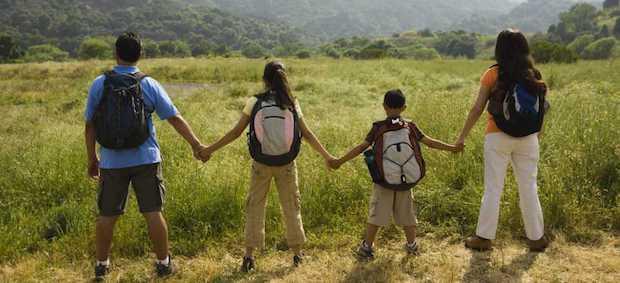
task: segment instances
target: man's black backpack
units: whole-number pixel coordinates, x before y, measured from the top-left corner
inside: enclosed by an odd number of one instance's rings
[[[150,137],[150,131],[147,121],[150,114],[145,108],[144,98],[141,85],[141,81],[147,76],[143,73],[125,74],[110,71],[105,73],[105,78],[102,97],[94,117],[94,121],[96,132],[96,140],[102,146],[109,149],[128,149],[135,148],[143,144]]]

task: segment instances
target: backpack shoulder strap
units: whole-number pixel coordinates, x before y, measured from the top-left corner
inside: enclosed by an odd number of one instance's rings
[[[134,74],[133,74],[138,81],[141,81],[146,78],[149,77],[148,75],[142,72],[138,72]]]

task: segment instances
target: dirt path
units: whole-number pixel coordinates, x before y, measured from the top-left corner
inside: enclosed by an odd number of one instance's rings
[[[406,257],[399,242],[378,248],[376,261],[361,264],[352,255],[353,245],[336,250],[307,250],[308,258],[303,266],[296,269],[290,266],[290,254],[283,252],[271,252],[257,258],[258,270],[248,275],[238,273],[239,256],[221,251],[211,251],[206,254],[192,258],[174,258],[178,269],[175,275],[166,281],[173,282],[363,282],[409,282],[413,281],[434,282],[524,282],[543,281],[566,282],[620,282],[620,241],[616,238],[611,238],[599,247],[585,247],[568,244],[561,239],[557,240],[545,254],[529,253],[521,242],[512,242],[496,248],[492,252],[478,253],[464,249],[461,245],[422,239],[422,254],[416,257]],[[0,267],[0,282],[46,281],[69,282],[84,282],[91,278],[91,263],[83,261],[72,263],[38,254],[15,265]],[[114,259],[115,266],[108,282],[154,282],[150,259],[132,260]]]
[[[166,90],[170,96],[174,98],[177,97],[183,97],[190,96],[197,93],[208,91],[215,91],[217,87],[204,83],[163,83],[162,85]]]

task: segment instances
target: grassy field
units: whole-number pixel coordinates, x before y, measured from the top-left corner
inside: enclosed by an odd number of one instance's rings
[[[175,280],[258,281],[272,280],[363,281],[366,276],[379,281],[421,280],[448,281],[556,280],[611,281],[618,278],[620,215],[620,62],[602,61],[563,65],[545,65],[540,67],[551,88],[549,99],[553,107],[541,145],[540,192],[548,233],[557,239],[549,253],[537,256],[524,253],[522,227],[515,181],[509,178],[502,202],[499,236],[504,245],[489,254],[472,254],[460,248],[462,238],[474,232],[482,190],[483,121],[474,131],[462,156],[425,150],[429,176],[415,190],[420,224],[419,231],[427,253],[409,262],[399,250],[403,236],[392,226],[381,233],[386,255],[370,265],[358,266],[348,254],[362,236],[371,186],[365,166],[359,158],[336,172],[327,171],[318,155],[305,146],[298,161],[304,222],[309,242],[310,264],[296,272],[289,269],[276,192],[271,193],[267,211],[267,238],[264,262],[258,273],[248,277],[235,273],[242,247],[243,205],[248,185],[250,159],[243,138],[214,156],[206,166],[192,159],[191,152],[167,124],[157,121],[158,135],[163,153],[167,195],[166,212],[174,254],[179,256],[184,266]],[[112,62],[90,61],[86,62],[0,66],[0,173],[0,281],[57,280],[81,281],[90,276],[93,255],[96,184],[86,179],[85,151],[83,147],[83,112],[88,85],[96,76],[112,66]],[[307,121],[332,154],[340,155],[364,138],[373,121],[384,118],[380,100],[387,89],[403,88],[410,104],[406,113],[427,135],[453,142],[476,95],[480,75],[492,61],[360,61],[315,59],[311,60],[286,60],[295,92],[302,106]],[[178,107],[204,142],[212,142],[234,124],[246,99],[261,90],[260,78],[264,61],[240,59],[145,60],[141,69],[165,84]],[[113,251],[114,263],[124,263],[114,274],[116,280],[143,281],[141,275],[150,274],[150,246],[142,218],[132,197],[127,213],[117,226]]]

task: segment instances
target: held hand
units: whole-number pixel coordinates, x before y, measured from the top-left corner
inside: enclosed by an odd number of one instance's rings
[[[336,159],[334,158],[329,160],[328,161],[328,165],[330,169],[337,170],[342,166],[342,161],[340,159]]]
[[[205,163],[210,159],[211,155],[212,154],[208,151],[208,147],[202,144],[200,144],[200,145],[193,148],[193,154],[196,159],[201,161],[204,163]]]
[[[462,153],[464,151],[465,147],[465,145],[461,143],[462,144],[457,144],[459,143],[455,144],[453,149],[452,152],[455,153]]]
[[[94,180],[98,181],[100,176],[99,163],[99,161],[96,157],[95,159],[89,160],[88,163],[88,167],[87,171],[88,177]]]

